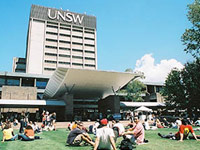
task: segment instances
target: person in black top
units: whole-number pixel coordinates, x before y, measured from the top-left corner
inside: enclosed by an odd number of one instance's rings
[[[20,126],[19,133],[23,133],[24,132],[25,124],[25,114],[23,110],[20,116]]]
[[[82,142],[83,141],[92,145],[93,147],[94,145],[94,143],[88,134],[83,130],[82,131],[83,125],[83,123],[79,121],[77,124],[77,128],[76,128],[69,133],[67,140],[67,142],[69,145],[80,146]]]

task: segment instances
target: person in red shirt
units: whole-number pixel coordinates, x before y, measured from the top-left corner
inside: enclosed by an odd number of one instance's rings
[[[198,140],[195,134],[191,125],[188,125],[188,123],[184,118],[182,121],[182,126],[181,124],[179,130],[175,135],[176,139],[179,139],[179,141],[183,141],[184,139],[188,139],[187,138],[190,132],[196,140]]]
[[[181,143],[185,138],[186,140],[190,132],[192,134],[195,140],[199,141],[196,136],[191,125],[188,125],[188,124],[187,120],[183,119],[182,120],[181,119],[182,123],[180,126],[179,131],[175,134],[163,135],[159,133],[157,134],[161,137],[164,138],[175,139],[180,141]]]

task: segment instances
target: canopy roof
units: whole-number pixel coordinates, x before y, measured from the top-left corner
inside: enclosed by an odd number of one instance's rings
[[[19,107],[24,106],[64,106],[66,105],[65,102],[61,101],[53,100],[18,100],[14,99],[13,101],[13,99],[9,100],[5,99],[1,99],[0,102],[0,106],[21,106]]]
[[[120,107],[140,107],[141,106],[152,107],[165,106],[165,104],[164,103],[156,102],[120,102]]]
[[[144,106],[142,106],[138,108],[134,111],[139,111],[148,112],[152,112],[152,109],[150,109]]]
[[[142,75],[134,73],[123,72],[110,72],[106,71],[90,70],[82,69],[62,68],[57,68],[56,70],[50,79],[47,85],[44,93],[44,97],[48,99],[61,97],[64,93],[73,94],[75,98],[87,99],[91,99],[104,98],[114,93],[121,88],[127,84],[127,83],[136,78],[142,76]]]

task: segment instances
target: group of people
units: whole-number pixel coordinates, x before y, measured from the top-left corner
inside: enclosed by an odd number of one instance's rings
[[[43,131],[56,130],[56,113],[54,112],[51,114],[50,115],[48,111],[43,111],[42,116],[42,124],[40,128],[36,121],[35,122],[29,121],[27,114],[23,110],[19,117],[19,123],[15,118],[12,122],[9,118],[4,121],[1,120],[1,129],[3,132],[3,137],[2,142],[7,141],[13,141],[18,139],[21,140],[25,141],[29,141],[37,139],[41,139],[40,138],[39,136],[35,136],[36,133],[39,133]],[[12,124],[15,126],[19,124],[18,123],[20,124],[19,130],[19,134],[17,134],[15,135],[13,131]]]
[[[94,123],[93,128],[93,130],[91,130],[95,135],[97,140],[93,141],[92,139],[86,131],[82,122],[77,120],[76,124],[76,128],[72,129],[69,130],[71,130],[69,134],[67,139],[67,143],[70,145],[78,146],[86,143],[92,145],[94,148],[94,150],[101,149],[111,149],[116,150],[116,142],[118,137],[123,136],[124,139],[129,139],[129,141],[133,144],[142,145],[140,144],[144,144],[148,141],[146,140],[145,139],[145,131],[143,126],[137,116],[136,118],[135,116],[133,125],[131,128],[125,129],[125,127],[118,120],[116,121],[112,121],[112,124],[109,124],[107,119],[103,119]]]
[[[11,122],[9,121],[5,122],[2,126],[3,136],[2,142],[9,141],[13,141],[19,139],[17,140],[30,141],[36,139],[40,139],[40,137],[39,136],[35,136],[35,132],[32,126],[32,124],[27,124],[27,125],[23,133],[15,134],[14,134]]]
[[[54,130],[55,132],[56,128],[56,113],[54,112],[50,114],[48,111],[43,110],[42,115],[42,126],[43,130],[47,131],[51,131]]]

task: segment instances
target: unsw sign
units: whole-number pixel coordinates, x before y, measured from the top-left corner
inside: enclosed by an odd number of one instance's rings
[[[83,14],[81,17],[79,14],[74,14],[70,12],[61,11],[63,12],[61,12],[57,10],[55,10],[51,12],[51,9],[48,9],[48,18],[52,19],[53,20],[60,20],[60,18],[64,21],[71,23],[73,23],[77,24],[77,22],[80,24],[82,24],[84,18]]]

